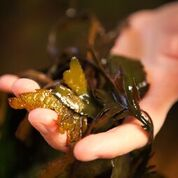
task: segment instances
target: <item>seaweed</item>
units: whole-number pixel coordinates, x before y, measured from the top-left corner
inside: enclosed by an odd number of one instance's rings
[[[18,97],[9,98],[9,105],[15,109],[27,109],[28,111],[32,110],[36,108],[46,108],[54,110],[59,115],[57,123],[59,127],[59,132],[62,133],[67,132],[68,140],[69,142],[73,142],[79,140],[85,131],[87,127],[87,120],[84,111],[85,107],[88,105],[88,101],[80,99],[73,91],[66,87],[62,85],[57,85],[54,90],[43,89],[39,89],[34,92],[30,92],[22,94]],[[77,94],[86,94],[86,90],[87,88],[84,74],[82,70],[79,71],[75,69],[81,68],[76,58],[71,61],[71,67],[70,69],[73,73],[71,77],[66,77],[70,71],[65,71],[64,76],[64,83],[69,85]],[[80,83],[77,83],[76,77],[75,76],[77,71],[77,76],[79,76]],[[75,83],[73,86],[73,79]],[[81,85],[83,81],[84,85]]]
[[[9,98],[9,104],[16,109],[27,109],[28,111],[40,107],[52,109],[57,112],[58,116],[57,125],[58,123],[59,133],[67,132],[67,144],[71,147],[70,152],[65,155],[58,155],[51,159],[45,159],[45,162],[37,164],[37,170],[32,176],[47,178],[50,177],[91,178],[109,177],[116,178],[138,178],[151,176],[152,172],[147,167],[151,151],[151,145],[153,138],[153,123],[148,113],[140,108],[139,102],[145,95],[149,88],[146,78],[146,73],[143,66],[139,60],[131,59],[121,56],[115,56],[108,54],[117,34],[115,29],[107,32],[99,21],[95,16],[85,13],[80,14],[75,13],[71,16],[66,15],[56,24],[49,35],[48,50],[52,63],[48,68],[39,71],[30,70],[19,73],[19,76],[27,77],[37,81],[42,88],[32,92],[24,93],[17,97]],[[147,145],[143,150],[138,150],[117,158],[109,160],[100,160],[84,163],[78,161],[73,157],[72,152],[73,147],[78,140],[89,134],[97,133],[105,131],[122,124],[122,122],[130,116],[134,117],[139,120],[144,131],[148,133],[149,140]],[[18,129],[17,135],[23,143],[30,138],[32,147],[36,146],[33,141],[33,134],[29,134],[35,130],[29,128],[26,120],[22,120]],[[26,177],[31,173],[28,172],[21,174]],[[39,144],[37,148],[39,150],[43,147]],[[40,155],[46,155],[39,152]]]

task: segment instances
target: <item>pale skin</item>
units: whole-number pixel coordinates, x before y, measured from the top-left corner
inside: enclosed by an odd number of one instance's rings
[[[178,99],[178,12],[178,3],[173,3],[154,10],[144,11],[136,13],[130,16],[130,25],[122,30],[121,34],[118,38],[115,45],[111,51],[113,53],[141,59],[147,73],[148,80],[151,85],[148,93],[140,103],[141,108],[149,113],[153,120],[154,128],[154,137],[158,133],[165,120],[167,113],[171,107]],[[82,161],[88,161],[100,158],[113,158],[117,156],[125,154],[131,151],[144,146],[148,142],[148,137],[140,126],[140,124],[134,117],[127,120],[120,126],[114,128],[106,132],[90,135],[77,142],[73,151],[76,158]],[[28,119],[32,126],[37,129],[48,143],[49,145],[58,150],[67,151],[66,142],[66,134],[60,134],[58,131],[56,122],[58,115],[53,111],[48,109],[38,108],[29,113]],[[7,92],[12,92],[17,96],[22,93],[32,91],[41,87],[33,80],[22,78],[12,75],[4,75],[0,77],[0,90]]]

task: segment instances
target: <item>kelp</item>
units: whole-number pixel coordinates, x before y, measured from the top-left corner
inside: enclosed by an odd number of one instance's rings
[[[63,79],[65,84],[75,92],[78,96],[82,95],[86,95],[87,93],[87,82],[83,71],[81,67],[81,65],[79,65],[78,60],[76,58],[72,58],[72,60],[70,64],[70,70],[65,71],[63,74]]]
[[[59,115],[57,123],[59,127],[59,132],[62,133],[67,132],[67,135],[69,143],[79,140],[82,136],[82,134],[86,131],[87,125],[87,120],[85,115],[90,115],[90,113],[85,113],[84,111],[88,104],[88,101],[80,99],[80,95],[86,95],[87,90],[87,86],[85,76],[79,64],[77,59],[71,59],[71,66],[69,71],[65,71],[64,76],[64,83],[68,85],[73,91],[66,87],[62,85],[57,85],[54,90],[42,89],[37,89],[36,92],[30,92],[22,94],[18,97],[9,98],[9,105],[15,109],[27,109],[28,111],[32,110],[36,108],[46,108],[54,110]],[[77,75],[77,80],[76,78]]]
[[[76,58],[72,58],[70,64],[70,69],[65,71],[63,74],[63,83],[70,87],[68,88],[61,84],[56,86],[53,90],[51,89],[39,89],[34,92],[30,92],[22,94],[18,97],[14,98],[9,98],[9,105],[15,109],[23,109],[32,110],[36,108],[47,108],[56,111],[59,116],[58,121],[59,128],[59,132],[62,133],[67,132],[68,140],[70,142],[79,140],[85,132],[87,128],[87,118],[83,116],[92,116],[95,114],[85,111],[95,111],[94,106],[87,98],[91,98],[88,93],[88,87],[84,72]],[[124,74],[124,68],[122,68],[120,64],[117,67],[123,69],[119,71],[120,75],[118,75],[118,71],[114,75],[115,69],[111,70],[112,74],[106,74],[104,68],[102,68],[102,64],[98,64],[100,69],[106,76],[110,83],[110,94],[115,95],[115,99],[113,96],[110,104],[107,100],[104,109],[105,110],[101,109],[100,113],[95,117],[93,122],[98,126],[98,122],[102,122],[103,127],[110,128],[107,126],[113,127],[112,120],[115,116],[115,120],[123,119],[123,113],[125,113],[125,117],[128,116],[134,116],[142,123],[144,128],[151,134],[150,139],[153,134],[153,125],[149,116],[145,111],[141,111],[138,103],[139,99],[138,89],[140,88],[139,82],[134,81],[131,77],[129,79],[129,74]],[[123,80],[117,85],[118,79]],[[112,59],[110,65],[111,67],[117,64],[112,64]],[[91,127],[93,127],[93,123],[89,129],[92,133]],[[103,122],[103,120],[107,120],[107,123]],[[118,117],[122,114],[122,118]],[[90,109],[87,108],[94,108]]]
[[[10,98],[9,102],[12,107],[18,109],[24,108],[30,111],[35,108],[41,107],[54,110],[58,115],[58,121],[59,133],[67,132],[68,137],[67,142],[70,146],[72,151],[74,144],[69,144],[75,142],[89,134],[103,132],[122,124],[122,122],[130,116],[134,117],[139,120],[144,131],[148,133],[149,138],[148,145],[142,150],[138,150],[117,158],[109,160],[98,160],[85,163],[75,160],[70,151],[65,155],[55,156],[55,158],[47,159],[42,163],[38,159],[37,170],[32,177],[49,178],[57,177],[66,178],[109,178],[130,178],[159,177],[147,166],[151,151],[151,144],[153,137],[153,126],[152,121],[148,113],[140,109],[139,102],[149,88],[146,78],[146,73],[143,66],[139,60],[129,58],[122,56],[110,55],[109,51],[117,35],[115,29],[107,32],[99,21],[95,16],[84,13],[75,13],[72,15],[63,17],[54,27],[49,35],[48,48],[49,55],[52,60],[52,64],[48,67],[39,71],[33,70],[21,72],[19,76],[27,77],[37,81],[42,88],[33,92],[24,93],[17,97]],[[18,137],[26,143],[26,139],[31,139],[32,146],[36,146],[33,141],[35,137],[31,133],[31,138],[22,136],[34,130],[28,129],[18,129],[23,131],[18,133]],[[39,144],[36,150],[40,150],[43,146]],[[38,155],[47,155],[38,151]],[[21,174],[27,178],[28,173]],[[23,121],[19,126],[23,128]]]
[[[150,165],[149,167],[148,162],[152,155],[150,154],[151,150],[152,150],[151,145],[147,145],[146,147],[139,150],[136,150],[124,156],[117,157],[112,160],[112,166],[113,166],[111,178],[164,178],[164,176],[156,172],[156,167],[152,165]]]

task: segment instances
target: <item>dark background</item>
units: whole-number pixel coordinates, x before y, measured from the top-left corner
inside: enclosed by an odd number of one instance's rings
[[[0,0],[0,21],[1,25],[0,30],[0,75],[7,73],[13,73],[30,68],[44,68],[50,63],[46,49],[47,40],[49,31],[55,23],[65,11],[65,9],[69,6],[69,2],[65,0],[16,0],[12,1],[8,0]],[[178,108],[176,104],[171,110],[164,126],[161,130],[156,139],[154,145],[154,150],[155,154],[152,162],[156,163],[157,169],[159,170],[170,178],[176,178],[178,174],[177,166],[178,164],[178,146],[177,142],[178,138],[178,119],[177,121],[178,113]],[[81,0],[77,2],[77,9],[87,9],[96,14],[108,28],[116,25],[124,18],[130,14],[138,10],[154,8],[171,1],[165,0],[137,0],[133,1],[127,0],[99,0],[95,1],[87,0]]]
[[[14,1],[6,0],[0,0],[0,21],[1,25],[0,32],[0,74],[16,72],[28,68],[44,67],[50,62],[46,51],[46,47],[48,34],[50,30],[55,23],[64,12],[69,5],[68,0],[12,0]],[[78,9],[88,9],[98,15],[105,25],[110,27],[117,24],[119,21],[133,12],[141,9],[154,8],[164,3],[169,2],[168,0],[137,0],[133,1],[127,0],[99,0],[95,1],[87,0],[73,0],[77,2]]]

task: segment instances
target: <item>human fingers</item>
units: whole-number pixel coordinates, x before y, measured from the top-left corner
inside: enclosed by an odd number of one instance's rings
[[[110,131],[105,132],[88,136],[77,143],[74,149],[74,153],[77,159],[85,161],[93,160],[99,158],[111,158],[128,153],[129,152],[143,146],[148,142],[148,138],[145,132],[141,129],[140,124],[133,118],[128,120],[122,125],[110,130]],[[145,98],[141,101],[140,105],[142,109],[148,112],[153,120],[154,130],[154,136],[157,134],[164,122],[167,113],[170,108],[177,98],[177,88],[175,84],[165,74],[164,65],[155,64],[152,60],[148,63],[144,63],[148,73],[151,77],[151,86]],[[125,55],[129,57],[142,57],[143,61],[151,56],[156,57],[153,49],[148,45],[154,44],[154,41],[150,41],[145,44],[144,48],[133,48],[135,41],[139,40],[135,44],[140,44],[144,41],[143,37],[147,38],[146,35],[148,31],[144,28],[143,21],[136,21],[139,15],[133,19],[135,24],[121,34],[115,46],[112,51],[113,53],[121,55]],[[147,20],[151,23],[150,15],[148,15]],[[119,51],[119,47],[122,47],[123,44],[123,48]],[[158,56],[163,60],[162,55]],[[142,35],[140,29],[142,29],[143,34]],[[144,50],[140,52],[135,50]],[[143,38],[136,38],[141,37]]]
[[[37,91],[35,90],[40,88],[40,86],[36,82],[30,79],[25,78],[21,78],[17,80],[16,80],[11,87],[10,91],[12,92],[17,96],[20,94],[28,92],[32,92]]]
[[[148,136],[146,132],[141,127],[140,123],[134,118],[129,118],[131,119],[126,119],[125,123],[122,125],[112,129],[106,132],[90,135],[84,138],[75,145],[74,151],[75,157],[80,160],[85,161],[89,161],[100,158],[113,158],[122,155],[139,148],[144,146],[148,141]],[[150,91],[140,104],[142,109],[148,112],[153,120],[154,130],[154,136],[157,134],[161,127],[164,122],[167,113],[171,106],[174,101],[172,99],[166,98],[166,101],[163,97],[155,98],[155,96],[161,96],[156,93],[161,91],[150,89]]]
[[[48,109],[40,108],[38,108],[31,111],[30,111],[28,119],[32,126],[38,130],[43,137],[49,144],[49,145],[58,150],[67,151],[66,142],[67,137],[66,134],[60,134],[58,130],[57,121],[58,117],[56,113],[56,112],[53,111]],[[38,84],[34,81],[30,79],[29,79],[21,78],[23,79],[18,79],[13,85],[11,91],[17,96],[22,93],[34,91],[40,88]]]
[[[11,91],[12,87],[12,86],[15,82],[16,80],[17,82],[18,78],[16,75],[6,74],[7,75],[2,75],[0,78],[0,90],[4,91],[5,92],[13,92]]]
[[[66,145],[67,135],[66,133],[62,134],[59,133],[58,125],[57,124],[57,120],[58,118],[57,113],[51,110],[42,108],[38,108],[34,110],[32,110],[29,114],[29,121],[33,126],[35,128],[40,132],[43,137],[47,142],[49,145],[58,150],[65,151],[69,150],[68,149]]]
[[[77,159],[83,161],[90,161],[101,158],[113,158],[117,156],[125,154],[137,148],[139,148],[143,146],[147,142],[147,138],[144,132],[141,131],[139,126],[135,124],[130,123],[126,123],[122,125],[105,132],[90,135],[84,138],[76,144],[75,148],[74,149],[74,154]]]

